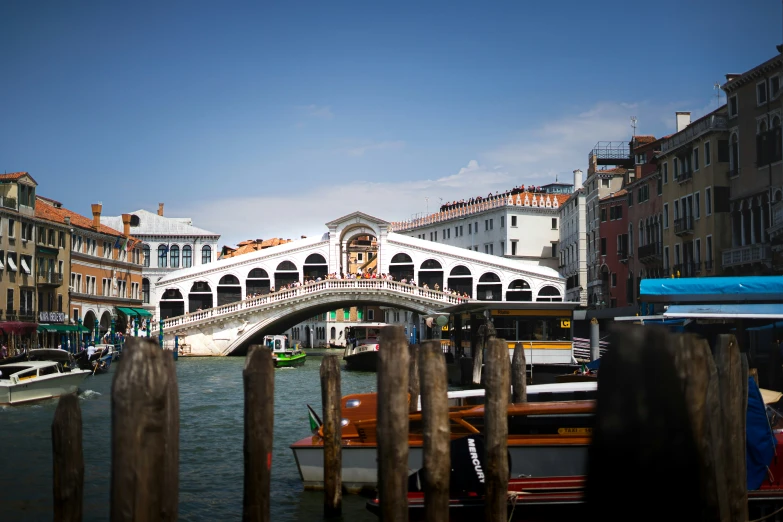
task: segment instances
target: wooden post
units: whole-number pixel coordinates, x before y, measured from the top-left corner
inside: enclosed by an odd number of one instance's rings
[[[504,522],[508,519],[507,502],[509,472],[507,442],[508,434],[508,414],[510,379],[508,349],[505,340],[493,339],[488,342],[486,357],[485,392],[485,443],[486,451],[485,468],[486,484],[485,507],[485,521],[490,522]]]
[[[326,517],[337,516],[341,514],[342,490],[341,415],[341,379],[339,359],[335,354],[324,357],[320,369],[321,389],[323,410],[324,480],[324,513]]]
[[[420,393],[419,364],[419,358],[420,348],[419,344],[411,344],[409,347],[410,369],[409,374],[409,392],[410,396],[409,403],[409,412],[417,412]]]
[[[512,403],[522,403],[527,402],[526,387],[526,361],[523,343],[517,342],[514,349],[511,367],[511,376],[513,391]]]
[[[445,359],[439,342],[425,342],[419,350],[419,379],[421,383],[422,399],[424,490],[425,512],[424,519],[431,522],[448,522],[449,515],[450,453],[450,432],[447,393],[448,389]]]
[[[58,403],[51,428],[52,434],[53,458],[53,472],[54,520],[62,522],[81,522],[83,515],[83,499],[84,467],[82,437],[82,419],[79,400],[75,394],[69,394],[61,397]]]
[[[478,328],[476,353],[474,358],[473,377],[473,385],[478,386],[481,384],[481,378],[484,355],[484,350],[488,345],[488,341],[494,338],[496,333],[494,326],[489,319],[485,319],[485,323]]]
[[[178,516],[179,406],[175,366],[171,353],[160,349],[152,339],[134,337],[128,340],[123,352],[122,363],[116,373],[112,386],[112,468],[110,508],[112,522],[141,520],[156,521],[176,521]]]
[[[273,443],[274,408],[274,365],[270,349],[261,345],[250,345],[246,359],[243,374],[245,400],[244,411],[244,475],[243,522],[270,522],[270,490]]]
[[[408,514],[407,495],[408,461],[409,410],[407,402],[408,395],[409,359],[408,343],[401,326],[386,326],[381,330],[377,374],[377,410],[378,496],[380,503],[380,521],[407,521]]]
[[[737,340],[732,334],[718,335],[714,349],[714,355],[719,385],[719,410],[722,415],[723,461],[726,477],[726,492],[728,500],[729,518],[732,522],[743,522],[748,520],[745,456],[746,448],[745,434],[747,409],[748,379],[747,363],[740,351]]]

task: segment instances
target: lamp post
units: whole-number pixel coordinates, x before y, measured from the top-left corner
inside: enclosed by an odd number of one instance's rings
[[[82,321],[80,317],[78,320],[77,318],[77,333],[78,349],[81,350],[82,344]]]
[[[115,332],[116,326],[115,319],[116,318],[112,317],[111,322],[111,341],[110,341],[112,345],[115,344]]]
[[[151,336],[150,325],[150,319],[147,319],[146,321],[146,325],[147,337],[149,337]]]
[[[134,337],[138,337],[138,324],[139,320],[138,318],[134,318],[133,320],[132,318],[134,325]]]
[[[96,318],[94,331],[94,335],[93,344],[99,344],[100,338],[100,324],[97,320],[97,318]]]
[[[163,327],[164,321],[161,319],[159,322],[159,336],[158,334],[159,344],[162,349],[164,344],[164,340]],[[147,320],[148,326],[148,336],[149,334],[149,319]]]

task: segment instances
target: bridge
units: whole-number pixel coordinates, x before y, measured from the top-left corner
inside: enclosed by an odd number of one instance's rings
[[[377,305],[413,311],[421,315],[436,315],[440,310],[470,300],[497,301],[563,301],[565,282],[554,269],[390,232],[390,223],[360,212],[355,212],[325,224],[329,230],[321,236],[301,239],[262,250],[170,273],[155,284],[158,316],[164,318],[163,331],[167,345],[178,335],[180,343],[188,344],[193,355],[219,355],[240,354],[265,335],[282,332],[315,315],[340,308],[362,305]],[[392,279],[353,279],[339,276],[357,269],[390,275]]]

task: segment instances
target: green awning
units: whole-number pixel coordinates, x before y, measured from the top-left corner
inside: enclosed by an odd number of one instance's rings
[[[139,317],[152,317],[152,313],[144,309],[138,308],[132,308],[132,310],[136,312]]]
[[[60,253],[58,249],[41,246],[37,246],[37,252],[43,254],[52,255],[56,256]]]
[[[131,308],[119,307],[117,307],[117,311],[118,310],[124,314],[129,317],[134,317],[138,316],[138,315],[135,309]]]
[[[40,333],[69,333],[81,331],[82,332],[89,332],[89,329],[83,326],[74,325],[54,324],[39,324],[36,330]]]

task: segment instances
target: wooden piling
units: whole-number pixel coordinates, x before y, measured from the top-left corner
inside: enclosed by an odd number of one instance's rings
[[[527,382],[526,375],[526,358],[523,343],[517,342],[514,348],[511,366],[511,377],[513,392],[512,403],[522,403],[527,402],[526,387]]]
[[[380,521],[407,521],[408,514],[407,495],[409,414],[408,397],[409,359],[408,342],[401,326],[386,326],[381,330],[377,374],[378,401],[377,410],[378,495],[380,503]]]
[[[51,428],[53,453],[53,498],[54,520],[60,522],[81,522],[83,515],[84,466],[82,436],[82,419],[79,401],[76,394],[69,394],[61,397],[56,408]]]
[[[484,362],[484,352],[488,344],[489,340],[494,339],[496,332],[494,326],[491,321],[487,320],[480,327],[479,325],[476,342],[476,352],[474,357],[473,376],[473,385],[478,386],[481,384],[482,369]]]
[[[485,446],[486,450],[485,467],[486,486],[485,503],[485,521],[490,522],[504,522],[508,519],[507,504],[509,473],[507,442],[508,434],[508,413],[510,378],[508,350],[505,340],[493,339],[488,342],[486,351],[485,386]]]
[[[409,347],[410,372],[409,370],[409,392],[410,396],[409,403],[409,411],[414,412],[418,411],[418,405],[420,394],[419,361],[420,345],[418,344],[411,344]]]
[[[421,384],[423,435],[423,452],[425,520],[432,522],[447,522],[449,518],[450,452],[450,432],[447,393],[448,389],[445,359],[439,341],[431,341],[423,344],[419,350],[419,379]]]
[[[324,480],[324,515],[328,517],[341,515],[342,509],[342,488],[341,417],[341,378],[339,361],[337,355],[328,355],[323,358],[320,370],[321,390],[323,410]]]
[[[151,339],[132,337],[127,340],[123,353],[122,363],[117,370],[112,386],[112,467],[110,509],[112,522],[127,521],[175,521],[178,515],[179,407],[175,365],[170,351],[161,350],[156,342]]]
[[[270,491],[273,442],[274,408],[274,365],[270,350],[262,345],[251,345],[248,351],[243,372],[245,402],[244,411],[244,475],[243,522],[270,522]]]

